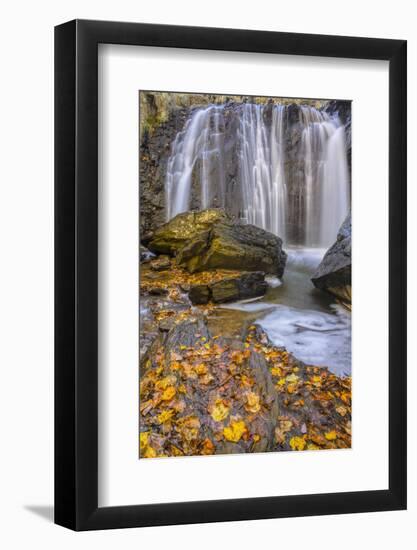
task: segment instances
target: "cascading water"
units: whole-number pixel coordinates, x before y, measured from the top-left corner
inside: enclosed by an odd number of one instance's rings
[[[280,236],[284,241],[286,230],[286,208],[287,198],[284,167],[284,117],[285,107],[277,106],[273,109],[271,125],[268,129],[263,116],[263,105],[244,104],[241,111],[239,130],[240,152],[239,156],[240,182],[243,201],[242,210],[242,218],[247,222],[265,229]]]
[[[334,242],[338,230],[348,211],[350,190],[345,133],[344,127],[337,116],[307,105],[298,106],[298,120],[289,120],[289,106],[276,104],[263,105],[243,103],[232,106],[214,105],[194,109],[182,132],[178,133],[173,143],[166,174],[166,216],[168,220],[197,202],[199,209],[223,206],[248,223],[254,224],[280,236],[286,244],[294,244],[312,247],[327,247]],[[236,174],[230,174],[230,165],[237,165]],[[293,226],[297,227],[297,238],[289,231]],[[238,117],[235,124],[230,123],[230,119]],[[231,157],[231,150],[235,150],[235,157]]]
[[[214,197],[217,196],[218,202],[215,206],[224,206],[225,189],[224,184],[225,177],[223,157],[224,131],[223,108],[219,106],[208,106],[210,107],[195,110],[187,122],[183,131],[178,133],[172,145],[172,152],[168,161],[165,186],[166,190],[166,216],[168,220],[176,215],[189,209],[191,197],[193,173],[197,160],[200,160],[201,203],[201,210],[213,206]],[[212,181],[214,173],[218,174],[216,181]]]
[[[338,229],[347,215],[349,207],[349,180],[346,150],[345,131],[338,118],[332,118],[326,113],[310,107],[301,106],[300,117],[303,126],[299,159],[304,165],[305,193],[305,238],[304,245],[309,246],[330,246],[335,239]]]

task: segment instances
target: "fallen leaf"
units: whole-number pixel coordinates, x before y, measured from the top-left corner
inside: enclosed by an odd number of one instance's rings
[[[208,370],[206,365],[203,363],[201,363],[195,366],[195,371],[198,375],[202,375],[206,374]]]
[[[225,438],[229,441],[237,443],[241,438],[247,431],[247,429],[244,421],[240,420],[241,421],[231,421],[230,426],[223,428],[223,434]]]
[[[145,432],[141,432],[140,435],[140,449],[141,451],[145,449],[148,444],[149,440],[149,431]]]
[[[341,405],[337,407],[335,409],[338,414],[343,417],[348,413],[348,409],[345,407]]]
[[[211,416],[215,421],[219,422],[225,419],[229,414],[230,409],[224,403],[221,399],[220,399],[216,401],[214,406],[211,412]]]
[[[204,455],[209,455],[214,454],[215,448],[214,444],[212,442],[209,438],[206,438],[203,443],[202,449],[201,450],[201,454]]]
[[[279,367],[273,367],[269,370],[271,370],[271,374],[274,376],[281,377],[282,375],[282,369]]]
[[[255,413],[259,412],[260,408],[260,399],[259,395],[253,392],[248,392],[246,395],[246,399],[247,401],[245,405],[245,408],[247,412]]]
[[[164,390],[170,386],[172,386],[176,381],[176,377],[173,375],[169,375],[159,380],[155,385],[156,389],[160,390]]]
[[[176,391],[175,387],[171,386],[168,386],[164,391],[161,397],[162,400],[165,401],[169,401],[175,396],[176,392]]]
[[[290,445],[292,449],[292,450],[301,451],[305,449],[306,443],[304,437],[301,437],[295,436],[290,439]]]
[[[334,431],[326,432],[325,434],[325,438],[330,441],[337,439],[337,435],[336,431],[332,430]]]
[[[174,414],[174,411],[170,409],[169,409],[162,411],[157,418],[159,423],[162,424],[170,420]]]

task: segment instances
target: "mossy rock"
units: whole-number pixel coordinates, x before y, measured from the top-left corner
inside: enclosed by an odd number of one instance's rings
[[[201,212],[189,212],[178,215],[169,222],[158,229],[148,245],[151,251],[176,256],[176,264],[192,273],[216,269],[226,269],[248,271],[261,271],[282,277],[285,268],[286,254],[282,248],[282,239],[258,227],[248,224],[244,224],[230,217],[222,209],[209,209]]]

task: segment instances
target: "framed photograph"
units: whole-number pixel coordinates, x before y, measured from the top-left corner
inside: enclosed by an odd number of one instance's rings
[[[56,279],[55,386],[55,523],[76,530],[84,530],[393,510],[406,508],[406,41],[394,40],[76,20],[55,28],[55,233]]]

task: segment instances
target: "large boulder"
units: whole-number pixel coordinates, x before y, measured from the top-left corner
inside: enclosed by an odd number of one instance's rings
[[[249,271],[261,271],[282,277],[284,271],[287,254],[282,250],[282,239],[264,230],[249,224],[244,224],[232,218],[220,209],[209,209],[201,212],[188,212],[180,214],[156,230],[148,246],[151,251],[176,256],[176,264],[192,273],[214,269],[225,269]]]
[[[313,284],[318,288],[332,294],[347,304],[351,304],[351,215],[349,214],[342,225],[337,236],[336,242],[328,249],[312,279]]]

